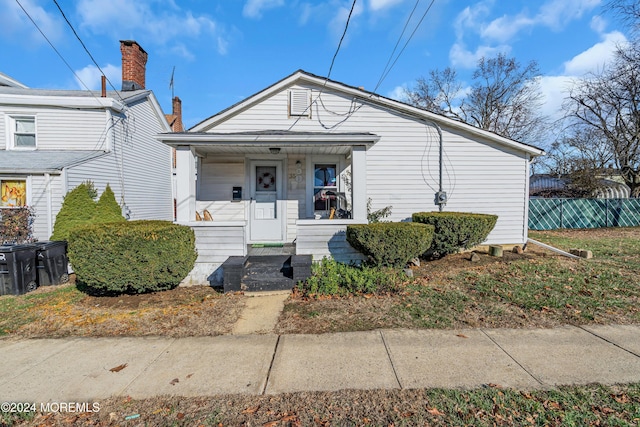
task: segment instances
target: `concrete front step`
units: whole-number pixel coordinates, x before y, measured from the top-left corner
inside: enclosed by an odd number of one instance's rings
[[[261,256],[229,257],[222,266],[224,278],[223,284],[225,292],[241,291],[252,292],[283,290],[291,290],[298,281],[304,280],[310,276],[312,257],[308,255],[267,255]]]

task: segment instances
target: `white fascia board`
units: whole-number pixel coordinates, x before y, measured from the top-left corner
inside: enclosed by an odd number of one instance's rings
[[[96,109],[110,109],[119,112],[124,110],[124,104],[112,98],[106,97],[85,97],[63,96],[44,96],[24,95],[4,94],[0,96],[0,104],[6,105],[23,106],[49,106],[67,108]]]
[[[376,135],[314,134],[310,135],[298,134],[294,135],[270,134],[266,135],[210,134],[183,134],[163,134],[157,135],[157,139],[171,146],[205,146],[220,145],[249,146],[262,145],[268,143],[277,143],[283,146],[324,145],[342,146],[363,145],[373,145],[381,138]]]
[[[152,91],[151,91],[146,95],[151,105],[153,110],[159,121],[161,125],[163,132],[171,132],[172,130],[160,105],[157,99]]]

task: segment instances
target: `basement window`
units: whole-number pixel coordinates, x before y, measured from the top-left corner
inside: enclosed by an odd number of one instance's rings
[[[299,89],[295,90],[289,90],[289,117],[311,117],[311,92],[308,90]]]

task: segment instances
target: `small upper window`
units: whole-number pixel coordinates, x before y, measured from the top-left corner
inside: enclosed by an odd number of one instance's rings
[[[36,136],[35,117],[13,117],[13,148],[36,148]]]

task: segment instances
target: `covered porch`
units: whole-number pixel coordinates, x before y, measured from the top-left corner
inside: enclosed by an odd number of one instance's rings
[[[176,148],[175,188],[176,222],[193,227],[196,235],[196,245],[199,255],[190,281],[218,282],[223,278],[218,268],[230,256],[247,256],[252,248],[269,247],[292,247],[295,255],[312,255],[315,260],[327,256],[346,261],[360,258],[345,240],[346,225],[367,222],[366,156],[369,149],[380,137],[369,133],[313,133],[276,131],[271,132],[214,133],[183,133],[162,135],[162,141]]]

